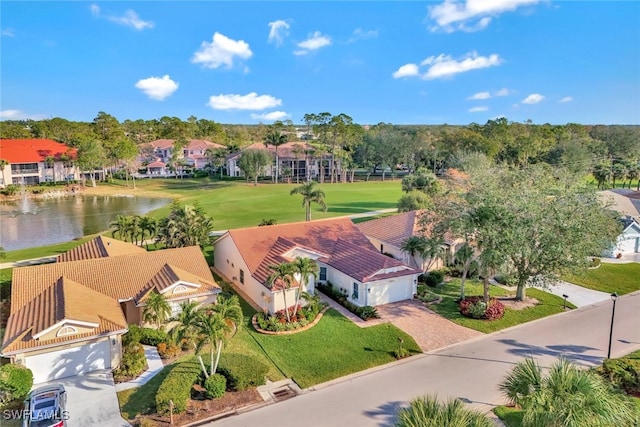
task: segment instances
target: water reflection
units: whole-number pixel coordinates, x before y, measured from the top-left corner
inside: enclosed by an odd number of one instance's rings
[[[144,214],[170,203],[169,199],[129,197],[76,196],[45,200],[28,200],[27,210],[22,199],[16,202],[7,202],[0,204],[0,245],[7,250],[13,250],[64,242],[83,236],[100,232],[109,228],[109,223],[116,219],[118,215],[125,215]]]

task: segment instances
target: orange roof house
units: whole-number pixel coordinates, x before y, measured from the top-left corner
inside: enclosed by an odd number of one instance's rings
[[[33,163],[44,162],[47,157],[52,157],[58,159],[64,154],[70,155],[74,159],[77,153],[75,149],[61,143],[48,139],[0,139],[0,159],[4,159],[10,163]]]
[[[189,301],[212,303],[220,291],[199,247],[178,248],[148,252],[138,246],[100,236],[57,257],[56,263],[14,269],[12,278],[11,311],[2,345],[2,355],[31,368],[34,374],[34,382],[41,382],[101,369],[115,368],[119,365],[121,356],[121,337],[128,329],[127,324],[142,324],[142,310],[149,295],[154,291],[165,295],[174,313],[178,313],[180,302]],[[92,363],[84,362],[88,357]]]
[[[291,298],[287,295],[287,301],[293,302],[294,289],[288,291],[269,285],[268,278],[272,271],[271,265],[293,261],[297,257],[311,258],[317,262],[320,268],[319,282],[329,282],[338,289],[343,289],[353,303],[361,306],[382,304],[411,298],[415,292],[415,280],[420,271],[378,252],[360,230],[347,218],[342,218],[230,230],[214,243],[214,266],[231,280],[235,287],[245,294],[257,305],[273,312],[284,308],[281,292],[291,292]],[[310,280],[306,292],[314,293],[314,280]]]

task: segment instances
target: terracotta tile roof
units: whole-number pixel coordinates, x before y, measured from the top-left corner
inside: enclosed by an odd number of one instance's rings
[[[99,236],[77,247],[57,256],[56,262],[63,262],[83,260],[132,254],[141,253],[146,253],[146,250],[133,244],[104,236]]]
[[[58,157],[68,152],[74,158],[76,154],[76,150],[61,143],[48,139],[0,139],[0,158],[6,160],[10,163],[32,163],[43,162],[49,156]]]
[[[200,293],[210,293],[219,290],[199,246],[168,249],[158,251],[76,261],[62,262],[14,269],[12,287],[12,313],[20,309],[63,276],[116,300],[136,299],[143,295],[152,278],[167,264],[188,272],[200,278],[207,284],[200,288]],[[186,293],[179,296],[190,295]]]
[[[361,282],[368,282],[392,277],[396,277],[421,273],[421,270],[411,268],[399,261],[382,254],[377,251],[364,249],[354,244],[343,239],[339,239],[334,246],[332,255],[323,261],[332,267]]]
[[[50,344],[61,341],[61,337],[46,340],[32,338],[42,332],[63,321],[78,321],[99,325],[93,331],[82,334],[88,337],[105,333],[119,331],[127,328],[127,324],[119,304],[116,300],[80,284],[66,277],[60,278],[23,306],[16,310],[12,308],[12,313],[8,321],[3,344],[3,353]],[[81,335],[76,334],[69,338],[77,338]]]
[[[229,230],[228,237],[232,238],[235,244],[253,276],[281,236],[289,241],[318,252],[328,254],[332,253],[335,242],[340,238],[347,239],[353,243],[364,248],[375,249],[370,242],[348,218],[339,218],[313,221]]]
[[[166,164],[160,161],[155,161],[153,162],[148,164],[147,167],[148,168],[161,168],[166,167]]]
[[[196,289],[180,293],[180,297],[196,294],[206,293],[218,288],[217,284],[212,280],[207,280],[174,266],[166,263],[159,272],[154,275],[144,287],[144,290],[137,296],[136,300],[140,302],[145,301],[149,294],[154,290],[161,292],[169,287],[178,281],[202,285],[201,288]]]
[[[421,211],[411,211],[409,212],[397,214],[367,221],[357,224],[357,227],[366,235],[397,247],[401,247],[403,243],[407,238],[420,233],[420,229],[419,222]]]
[[[396,214],[363,222],[357,224],[357,227],[366,235],[396,247],[401,248],[405,240],[412,236],[429,235],[430,230],[424,231],[420,223],[424,211],[411,211],[409,212]],[[449,231],[444,234],[444,240],[446,244],[451,245],[457,241]]]

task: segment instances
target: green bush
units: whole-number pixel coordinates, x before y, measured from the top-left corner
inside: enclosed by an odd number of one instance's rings
[[[149,328],[140,328],[141,333],[140,342],[142,344],[153,346],[158,346],[159,343],[168,341],[168,335],[165,331],[157,329]]]
[[[469,306],[468,314],[474,319],[478,319],[483,318],[485,314],[487,309],[487,304],[483,301],[477,301]]]
[[[225,394],[227,381],[223,375],[217,373],[212,376],[210,376],[206,379],[204,383],[205,393],[205,397],[209,399],[217,398],[221,398]]]
[[[427,290],[421,293],[419,291],[418,295],[418,299],[423,302],[427,303],[435,301],[439,299],[440,297],[439,295],[433,292]]]
[[[185,411],[188,402],[191,396],[191,390],[194,384],[198,379],[201,373],[200,365],[194,360],[190,360],[178,364],[173,368],[161,383],[155,398],[156,406],[156,411],[160,414],[168,414],[170,410],[170,406],[169,402],[173,400],[174,408],[174,413],[180,413]]]
[[[142,337],[142,332],[140,327],[134,324],[128,325],[128,332],[122,336],[122,344],[126,347],[131,345],[135,345],[139,344]]]
[[[248,355],[230,353],[230,354],[222,354],[218,370],[219,373],[226,377],[227,381],[227,385],[230,390],[241,391],[251,387],[259,386],[265,384],[265,379],[268,371],[268,367],[258,359]]]
[[[371,306],[366,306],[362,307],[359,307],[359,317],[364,320],[379,318],[379,315],[376,308]]]
[[[14,195],[18,192],[19,188],[20,187],[14,184],[9,184],[2,190],[0,190],[0,193],[4,195],[10,196]]]
[[[434,270],[429,272],[427,276],[425,278],[425,284],[431,287],[435,287],[443,283],[445,274],[443,271],[438,270]]]
[[[169,359],[173,358],[178,354],[179,350],[178,346],[172,343],[162,342],[158,344],[157,349],[159,356],[163,359]]]
[[[633,354],[629,356],[617,359],[605,359],[601,368],[598,369],[602,376],[606,378],[617,388],[623,390],[628,393],[636,393],[640,392],[640,356],[633,357]]]
[[[21,400],[25,398],[33,385],[33,375],[30,369],[20,365],[12,364],[7,364],[0,367],[0,401],[5,402],[13,400]]]
[[[143,347],[139,344],[135,344],[124,347],[120,368],[115,370],[114,375],[117,377],[125,376],[130,377],[135,377],[141,374],[147,367],[146,359]]]

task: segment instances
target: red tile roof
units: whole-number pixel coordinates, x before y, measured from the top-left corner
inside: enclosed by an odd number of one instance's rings
[[[420,222],[424,211],[411,211],[409,212],[396,214],[359,223],[357,227],[366,235],[399,248],[401,248],[405,240],[412,236],[429,235],[430,231],[429,226],[425,233]],[[448,231],[444,236],[444,240],[446,244],[451,245],[457,241]]]
[[[104,236],[100,236],[57,256],[56,262],[65,262],[107,257],[139,253],[146,253],[146,250],[133,244],[114,239]]]
[[[208,148],[226,148],[225,146],[205,140],[189,139],[187,145],[185,145],[183,149],[194,150],[205,150]],[[149,143],[152,147],[162,149],[172,148],[175,143],[175,139],[159,139]]]
[[[31,163],[44,162],[48,156],[58,157],[68,152],[74,158],[76,154],[76,150],[61,143],[48,139],[0,139],[0,159],[6,160],[10,163]]]

